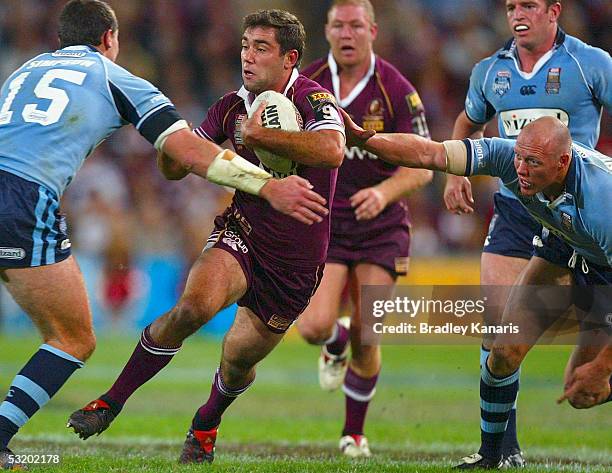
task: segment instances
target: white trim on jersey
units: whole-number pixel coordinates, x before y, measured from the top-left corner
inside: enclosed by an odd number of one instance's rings
[[[349,106],[359,95],[364,89],[371,78],[374,74],[375,68],[375,57],[374,53],[371,53],[370,66],[367,73],[356,85],[346,98],[342,99],[340,97],[340,79],[338,73],[338,67],[333,56],[331,50],[328,55],[328,63],[330,70],[335,97],[340,107],[345,108]]]

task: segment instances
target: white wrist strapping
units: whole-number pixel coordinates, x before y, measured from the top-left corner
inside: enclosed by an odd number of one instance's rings
[[[214,159],[208,168],[206,178],[211,182],[222,185],[231,187],[254,195],[258,195],[261,189],[273,176],[230,150],[223,150]]]
[[[464,143],[460,140],[448,140],[443,142],[446,154],[446,172],[456,175],[465,176],[467,164],[467,149]]]
[[[189,126],[186,120],[178,120],[159,135],[154,144],[154,146],[157,151],[161,151],[165,142],[169,135],[173,133],[182,129],[189,129]]]

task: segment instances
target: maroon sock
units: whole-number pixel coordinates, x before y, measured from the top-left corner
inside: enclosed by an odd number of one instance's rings
[[[326,343],[326,348],[327,352],[333,355],[341,355],[344,351],[349,340],[350,333],[348,329],[343,325],[336,321],[334,329],[334,333],[330,339]]]
[[[346,411],[345,424],[343,430],[342,435],[363,435],[363,428],[369,403],[375,393],[375,388],[378,378],[378,374],[370,378],[363,378],[356,374],[349,365],[345,378],[343,386],[346,402]]]
[[[149,326],[147,326],[142,333],[141,338],[128,362],[119,376],[111,388],[103,397],[109,398],[122,407],[130,396],[141,386],[153,377],[166,366],[180,349],[180,345],[177,347],[164,347],[159,345],[152,341],[149,330]]]
[[[212,385],[210,395],[206,403],[198,409],[193,419],[192,424],[193,429],[207,431],[217,427],[221,421],[221,417],[224,412],[235,399],[239,395],[246,391],[251,385],[253,381],[242,387],[236,389],[227,387],[224,383],[221,374],[220,369],[217,369]]]

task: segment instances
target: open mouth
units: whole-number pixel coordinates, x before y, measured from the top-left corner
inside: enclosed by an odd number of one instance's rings
[[[533,187],[532,183],[529,182],[521,178],[519,178],[519,184],[522,189],[529,190]]]
[[[515,26],[514,29],[515,32],[519,32],[528,31],[529,29],[530,28],[526,25],[523,24],[519,24]]]
[[[248,70],[244,70],[243,72],[243,76],[248,79],[250,79],[254,77],[255,75],[254,73]]]
[[[354,47],[347,45],[345,45],[340,48],[342,52],[352,52],[356,49]]]

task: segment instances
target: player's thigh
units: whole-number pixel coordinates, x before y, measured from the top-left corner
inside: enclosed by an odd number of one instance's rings
[[[481,272],[480,281],[481,285],[505,286],[509,286],[513,285],[520,274],[528,264],[529,260],[525,258],[504,256],[499,254],[489,253],[483,252],[481,256]]]
[[[364,286],[383,286],[386,288],[381,294],[382,297],[391,298],[395,289],[395,278],[384,268],[378,265],[370,263],[359,263],[351,270],[349,278],[349,284],[351,299],[353,306],[353,311],[351,319],[351,325],[361,326],[361,293]]]
[[[83,277],[74,257],[71,256],[61,262],[44,266],[4,270],[6,287],[16,302],[28,315],[39,329],[45,340],[49,341],[75,338],[79,336],[93,336],[91,313]]]
[[[249,370],[270,353],[283,338],[284,333],[275,333],[269,330],[256,314],[246,307],[239,307],[234,321],[224,339],[222,354],[222,367],[228,367],[230,371],[234,369],[239,370]]]
[[[298,328],[301,333],[306,336],[310,331],[327,330],[331,329],[338,317],[342,294],[347,281],[349,270],[346,265],[335,263],[327,263],[325,266],[322,279],[320,284],[307,307],[297,320]]]
[[[571,280],[571,273],[569,269],[558,266],[542,258],[533,256],[517,279],[515,284],[511,289],[502,319],[504,325],[512,323],[519,328],[519,335],[511,334],[499,335],[496,340],[508,341],[532,346],[546,330],[562,316],[566,313],[573,303],[573,291],[567,286],[567,282]]]
[[[206,312],[216,312],[239,299],[247,290],[247,278],[242,267],[236,258],[227,251],[216,248],[210,248],[201,254],[191,268],[179,304],[187,304],[193,306],[198,310]]]

